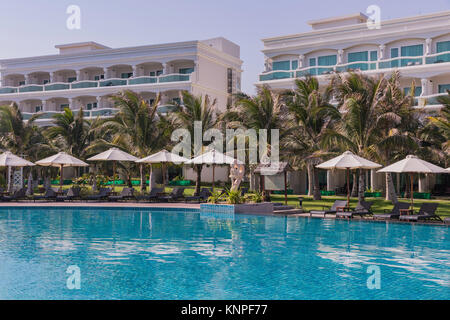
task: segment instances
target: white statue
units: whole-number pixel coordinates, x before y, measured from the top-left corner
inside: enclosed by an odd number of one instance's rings
[[[240,183],[241,183],[245,173],[245,165],[243,164],[238,164],[237,160],[235,160],[233,164],[230,165],[230,169],[231,187],[230,191],[235,191],[239,189]]]

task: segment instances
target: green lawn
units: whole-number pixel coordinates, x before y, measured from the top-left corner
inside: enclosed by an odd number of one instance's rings
[[[322,200],[318,201],[312,200],[312,197],[302,195],[303,199],[303,207],[305,211],[316,210],[321,210],[324,206],[331,207],[335,200],[346,200],[346,197],[334,196],[322,196]],[[438,202],[439,206],[436,213],[441,216],[450,216],[450,197],[443,197],[436,199],[428,200],[418,199],[414,199],[414,206],[416,210],[419,210],[421,204],[425,202]],[[393,206],[391,202],[383,200],[385,198],[366,198],[367,201],[373,201],[374,203],[372,207],[373,212],[378,213],[383,213],[384,209],[391,210]],[[288,195],[288,205],[298,207],[298,199],[299,195]],[[272,193],[271,198],[272,202],[284,203],[284,195],[273,195]],[[187,186],[185,190],[185,195],[193,195],[195,188],[194,186]],[[351,207],[355,207],[357,203],[357,198],[351,198]],[[118,193],[122,190],[124,186],[116,186],[115,189]],[[174,187],[166,187],[165,191],[170,192]],[[408,202],[411,200],[402,198],[399,201]],[[62,187],[66,189],[70,188],[69,184]],[[136,191],[140,192],[140,187],[135,187]],[[53,185],[52,188],[58,188],[58,185]],[[86,186],[90,190],[91,186]],[[217,188],[218,190],[222,188]]]

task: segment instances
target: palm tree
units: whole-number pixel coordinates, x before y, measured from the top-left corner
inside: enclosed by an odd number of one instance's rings
[[[186,91],[182,91],[183,105],[178,107],[177,111],[173,112],[173,124],[174,128],[182,128],[189,131],[191,138],[191,154],[197,155],[202,151],[194,149],[197,147],[194,143],[194,122],[201,122],[202,134],[208,130],[214,128],[217,123],[217,117],[214,108],[216,104],[216,100],[211,101],[209,96],[196,96]],[[201,165],[195,165],[196,177],[196,186],[195,193],[200,194],[201,174],[203,166]],[[204,144],[202,138],[202,146]]]
[[[381,102],[384,98],[386,92],[387,82],[385,78],[381,76],[376,78],[356,73],[351,73],[345,76],[338,75],[332,80],[335,96],[338,101],[342,115],[342,121],[337,124],[335,130],[328,131],[324,140],[324,145],[329,147],[336,145],[340,147],[342,151],[349,150],[362,157],[373,159],[377,159],[377,154],[376,145],[379,143],[382,136],[380,131],[381,125],[387,119],[392,120],[395,115],[382,109]],[[359,173],[359,178],[358,199],[363,201],[364,195],[364,178],[362,170]],[[356,180],[354,177],[354,189],[356,185]]]
[[[99,124],[95,130],[102,133],[102,137],[97,138],[88,151],[99,150],[114,146],[124,150],[140,158],[144,157],[152,153],[160,150],[168,144],[170,136],[169,123],[166,117],[162,116],[157,113],[157,108],[159,101],[159,95],[151,105],[144,98],[132,91],[127,90],[111,96],[111,99],[119,110],[113,118],[106,120]],[[131,166],[122,165],[128,176],[130,175]],[[141,187],[143,187],[143,171],[141,165],[140,169],[141,181]]]
[[[431,123],[436,127],[441,135],[441,147],[447,157],[450,157],[450,90],[447,95],[438,97],[438,102],[443,105],[442,109],[440,111],[438,116],[430,117],[428,118]]]
[[[341,116],[339,110],[329,103],[330,98],[328,88],[323,94],[319,90],[319,83],[317,79],[313,77],[309,77],[303,80],[296,80],[296,86],[295,90],[287,92],[285,96],[287,105],[294,118],[295,124],[295,129],[290,137],[290,142],[287,147],[293,152],[293,162],[301,162],[306,164],[309,179],[309,195],[313,194],[314,200],[321,200],[319,184],[318,169],[314,167],[323,160],[323,156],[326,152],[321,147],[322,141],[326,133]]]
[[[267,130],[267,148],[265,151],[265,156],[269,156],[272,144],[270,130],[279,130],[279,138],[280,146],[282,146],[286,138],[291,133],[290,125],[291,120],[284,103],[280,94],[273,91],[267,87],[263,87],[258,90],[258,94],[252,97],[242,94],[235,96],[236,102],[234,107],[230,109],[222,115],[221,120],[227,123],[227,128],[233,128],[252,129],[258,132],[263,129]],[[264,146],[258,145],[259,150]],[[251,166],[250,169],[253,170],[255,166]],[[258,155],[261,156],[261,149],[260,151]],[[280,153],[281,157],[284,155]],[[281,150],[285,150],[283,147]]]
[[[52,126],[45,130],[45,134],[48,139],[52,140],[59,150],[63,150],[76,157],[84,158],[88,146],[90,142],[90,124],[84,117],[83,109],[81,108],[77,114],[74,114],[72,110],[68,108],[65,108],[63,113],[58,113],[53,116]]]

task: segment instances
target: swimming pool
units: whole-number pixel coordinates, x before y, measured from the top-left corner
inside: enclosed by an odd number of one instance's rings
[[[125,209],[35,208],[31,209],[0,209],[0,299],[450,299],[450,245],[448,228],[421,225],[392,224],[249,215],[224,216],[200,213],[194,210]],[[75,274],[66,272],[71,265],[80,269],[80,289],[68,289],[68,278]]]

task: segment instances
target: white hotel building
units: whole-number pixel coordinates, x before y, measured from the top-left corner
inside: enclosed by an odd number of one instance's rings
[[[159,112],[167,112],[174,102],[181,102],[181,91],[186,90],[196,95],[208,95],[217,101],[217,107],[222,110],[226,108],[232,94],[240,91],[241,72],[240,47],[222,37],[199,41],[192,41],[121,48],[110,48],[94,42],[75,43],[54,46],[59,50],[59,54],[33,57],[0,60],[1,83],[0,92],[0,105],[16,102],[26,119],[38,112],[46,113],[37,121],[41,126],[50,124],[51,116],[67,107],[73,110],[83,109],[87,118],[111,116],[115,111],[113,103],[108,99],[111,95],[123,90],[131,90],[140,94],[151,103],[161,93]]]
[[[295,87],[295,79],[310,75],[317,76],[321,84],[327,84],[333,73],[357,70],[369,75],[389,75],[398,68],[402,77],[401,84],[405,91],[410,91],[412,81],[415,85],[416,106],[432,113],[442,107],[436,103],[436,97],[450,91],[450,10],[432,14],[382,21],[378,29],[372,29],[368,27],[366,16],[361,13],[345,16],[308,22],[313,31],[302,33],[263,39],[264,48],[262,51],[265,57],[265,70],[259,76],[256,86],[266,85],[275,90],[291,89]],[[333,173],[329,172],[326,179],[327,189],[331,191],[345,183],[344,176],[339,172]],[[375,189],[384,189],[384,179],[373,172],[367,178],[368,185]],[[419,189],[426,190],[433,187],[433,178],[419,180]],[[295,180],[302,181],[296,186],[297,191],[304,191],[306,187],[304,172],[303,177]]]

